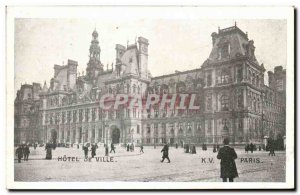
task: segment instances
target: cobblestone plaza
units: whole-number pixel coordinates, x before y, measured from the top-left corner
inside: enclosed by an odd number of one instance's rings
[[[88,162],[84,161],[83,149],[71,148],[58,148],[53,151],[53,160],[45,160],[45,152],[44,148],[40,147],[35,150],[31,147],[31,153],[29,157],[29,161],[23,161],[19,164],[15,159],[15,181],[53,181],[136,181],[145,182],[152,181],[163,182],[167,181],[170,182],[174,181],[179,182],[221,182],[220,173],[220,162],[216,157],[218,153],[213,153],[210,146],[206,152],[197,147],[197,154],[192,154],[184,153],[183,148],[177,148],[171,147],[169,152],[171,163],[161,163],[161,147],[150,147],[144,147],[144,153],[140,153],[138,147],[132,152],[127,152],[125,148],[121,147],[116,147],[116,154],[110,153],[114,162],[96,162],[95,158]],[[238,182],[285,182],[285,152],[276,152],[276,156],[268,156],[268,152],[264,151],[255,151],[252,155],[249,151],[247,155],[243,149],[236,149],[238,157],[236,161],[239,177],[234,180]],[[78,157],[79,162],[58,161],[58,157],[63,157],[64,155],[71,157]],[[96,152],[98,157],[104,157],[104,148],[99,147]],[[254,159],[259,159],[259,163]]]

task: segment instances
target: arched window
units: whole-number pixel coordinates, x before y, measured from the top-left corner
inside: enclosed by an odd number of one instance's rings
[[[229,97],[227,95],[223,95],[221,98],[221,110],[224,111],[228,111],[229,109]]]

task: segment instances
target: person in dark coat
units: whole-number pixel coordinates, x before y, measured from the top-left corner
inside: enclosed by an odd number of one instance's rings
[[[30,155],[30,150],[28,145],[25,145],[25,146],[23,150],[24,157],[24,161],[28,161],[29,153]]]
[[[79,149],[79,144],[77,144],[77,149]]]
[[[189,144],[186,144],[185,153],[189,153],[190,147],[189,149]]]
[[[274,145],[274,141],[270,141],[269,146],[269,156],[272,155],[270,156],[275,156],[275,150]]]
[[[51,160],[52,158],[52,144],[48,143],[47,143],[45,147],[46,153],[46,158],[47,160]]]
[[[105,145],[105,156],[109,156],[109,149],[107,145]]]
[[[37,144],[36,143],[32,146],[34,146],[34,150],[36,150]]]
[[[21,145],[20,144],[16,150],[16,155],[18,159],[18,163],[21,163],[21,160],[23,156],[23,150]]]
[[[112,150],[115,154],[115,148],[113,143],[111,143],[111,148],[110,153],[112,153]]]
[[[92,145],[91,150],[91,155],[93,159],[95,155],[96,157],[96,146],[94,145]]]
[[[254,147],[253,142],[252,144],[251,142],[249,147],[252,154],[254,150]]]
[[[143,145],[140,145],[140,153],[144,153],[143,149]]]
[[[192,147],[192,152],[190,153],[195,154],[196,154],[196,148],[194,144]]]
[[[84,153],[85,158],[88,158],[88,150],[89,150],[87,146],[85,146],[83,147]]]
[[[227,177],[229,180],[229,182],[233,182],[233,179],[239,176],[238,175],[238,174],[235,162],[235,159],[237,159],[237,155],[234,149],[234,148],[229,147],[229,139],[227,138],[225,138],[223,142],[224,143],[224,147],[220,148],[219,153],[218,151],[217,159],[219,159],[222,161],[220,162],[221,168],[221,176],[220,176],[223,180],[223,182],[227,182]]]
[[[259,151],[261,151],[261,146],[259,146]]]
[[[162,153],[163,151],[163,154],[161,162],[164,162],[165,159],[169,160],[168,161],[168,163],[170,163],[169,154],[169,148],[167,144],[166,143],[161,151]]]
[[[178,143],[176,143],[175,146],[176,150],[178,147]]]
[[[128,144],[127,144],[127,151],[128,153],[130,149],[130,145]]]
[[[217,152],[217,150],[216,145],[213,145],[213,153]]]
[[[247,143],[245,146],[245,153],[248,153],[249,149],[249,145]]]

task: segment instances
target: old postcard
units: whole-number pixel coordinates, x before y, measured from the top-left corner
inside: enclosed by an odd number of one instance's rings
[[[188,6],[41,6],[35,7],[9,6],[7,10],[6,46],[7,56],[7,131],[7,189],[293,189],[295,176],[294,127],[294,7],[210,7]]]

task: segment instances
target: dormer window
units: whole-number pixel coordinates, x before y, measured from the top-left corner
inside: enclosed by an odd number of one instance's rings
[[[229,43],[225,43],[219,46],[219,53],[218,51],[219,55],[219,59],[227,58],[230,54],[230,45]]]

